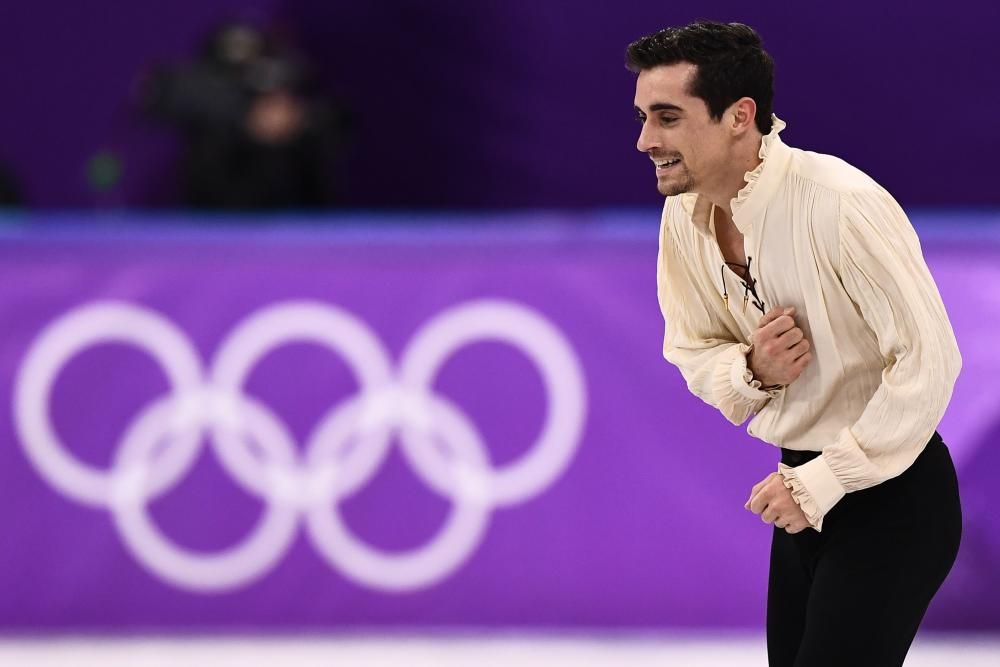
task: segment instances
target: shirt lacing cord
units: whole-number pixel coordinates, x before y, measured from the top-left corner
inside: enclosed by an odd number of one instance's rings
[[[722,297],[726,308],[729,309],[729,298],[725,276],[725,269],[727,266],[740,269],[743,276],[741,279],[744,287],[743,310],[744,315],[751,295],[752,295],[755,307],[760,311],[762,315],[766,314],[766,308],[762,299],[760,299],[755,289],[757,281],[753,277],[750,269],[752,262],[752,257],[748,256],[746,265],[734,262],[725,262],[720,269],[721,273],[723,292]]]

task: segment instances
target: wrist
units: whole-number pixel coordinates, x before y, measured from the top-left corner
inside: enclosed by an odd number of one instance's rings
[[[780,383],[776,383],[756,372],[753,365],[753,359],[754,345],[751,343],[746,353],[746,369],[750,375],[751,381],[756,381],[760,383],[760,389],[763,391],[773,391],[782,389],[786,386]]]

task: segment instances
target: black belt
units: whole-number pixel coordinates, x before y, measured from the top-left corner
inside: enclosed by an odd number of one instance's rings
[[[791,467],[798,467],[819,456],[823,452],[806,450],[793,450],[781,448],[781,463]]]

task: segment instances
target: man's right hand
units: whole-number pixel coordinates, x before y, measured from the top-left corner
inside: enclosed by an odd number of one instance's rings
[[[812,358],[809,343],[793,318],[795,313],[794,307],[784,308],[779,306],[771,309],[761,320],[752,338],[753,347],[747,361],[748,367],[755,377],[763,386],[788,385],[801,374]]]

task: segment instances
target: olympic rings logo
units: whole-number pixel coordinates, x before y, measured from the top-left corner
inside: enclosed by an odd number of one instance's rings
[[[581,366],[568,340],[541,315],[521,305],[501,300],[478,300],[448,308],[426,323],[413,337],[394,370],[388,354],[373,331],[351,313],[322,302],[292,301],[268,306],[248,316],[226,337],[206,374],[191,342],[170,320],[146,308],[122,302],[96,302],[73,309],[46,327],[32,344],[17,375],[14,420],[25,453],[40,475],[57,491],[76,502],[110,511],[124,544],[141,565],[166,582],[193,592],[210,593],[242,588],[265,574],[277,563],[296,535],[301,517],[313,547],[332,566],[357,583],[390,593],[429,587],[449,575],[468,558],[482,538],[491,510],[530,500],[560,476],[573,457],[581,436],[586,412],[586,394]],[[106,342],[126,343],[148,352],[166,373],[172,391],[146,406],[123,432],[108,470],[88,466],[70,455],[51,424],[48,407],[53,384],[67,361],[87,347]],[[486,444],[476,428],[455,404],[432,390],[433,379],[448,357],[465,344],[486,339],[506,343],[524,352],[540,370],[549,407],[536,445],[518,459],[496,469],[490,464]],[[171,490],[195,464],[205,446],[212,447],[221,465],[239,486],[267,503],[262,517],[242,542],[216,553],[192,552],[169,541],[150,519],[146,504]],[[274,348],[293,342],[317,343],[343,356],[360,386],[357,395],[327,410],[299,451],[287,427],[267,406],[243,392],[243,385],[256,362]],[[409,552],[383,552],[350,534],[336,504],[360,490],[377,472],[395,442],[422,482],[454,504],[443,526],[428,543]]]

